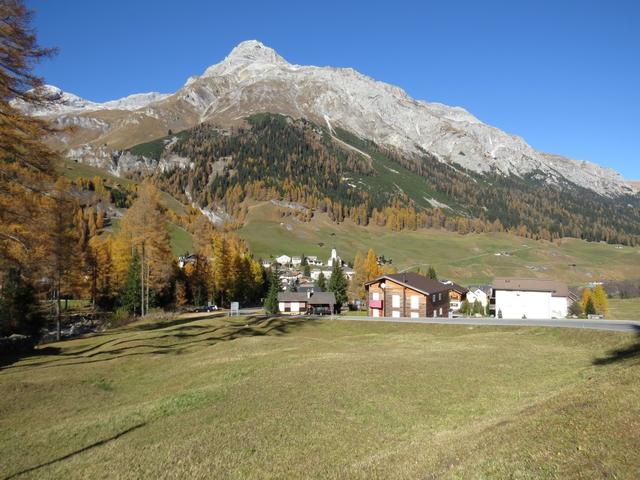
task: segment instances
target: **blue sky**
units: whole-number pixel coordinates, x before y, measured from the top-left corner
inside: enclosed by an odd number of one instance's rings
[[[176,1],[111,0],[107,2],[66,0],[26,0],[36,12],[35,23],[41,44],[60,48],[59,55],[37,67],[47,82],[91,100],[103,101],[145,91],[173,92],[189,77],[220,61],[240,40],[259,39],[292,63],[351,67],[374,78],[400,86],[415,98],[463,107],[487,123],[525,138],[534,148],[610,166],[632,180],[640,176],[640,1],[493,1],[353,2],[255,1],[229,2],[182,0]]]

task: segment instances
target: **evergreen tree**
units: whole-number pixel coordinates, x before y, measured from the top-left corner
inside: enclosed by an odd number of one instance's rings
[[[438,279],[436,271],[434,267],[433,266],[429,266],[428,273],[427,277],[431,279],[437,281]]]
[[[27,335],[37,340],[40,336],[40,332],[43,325],[43,318],[37,308],[38,303],[35,297],[35,292],[33,286],[25,281],[25,280],[16,269],[11,269],[5,278],[0,295],[0,336],[8,336],[12,334],[18,334]]]
[[[281,290],[281,284],[280,275],[277,267],[273,267],[270,274],[269,279],[269,289],[266,297],[264,303],[264,309],[267,314],[277,314],[279,310],[278,305],[278,294]]]
[[[310,265],[307,263],[305,263],[303,271],[303,275],[306,277],[310,277],[311,273]]]
[[[465,299],[462,303],[460,309],[460,313],[462,313],[464,315],[468,315],[470,312],[470,307],[469,302]]]
[[[349,286],[349,294],[352,299],[365,299],[365,290],[364,285],[367,281],[367,277],[365,269],[365,260],[361,254],[357,252],[353,263],[354,275]]]
[[[583,313],[582,307],[580,302],[576,300],[570,305],[568,313],[573,316],[580,317],[584,314]]]
[[[596,314],[596,311],[592,297],[590,296],[587,301],[585,312],[586,315],[591,315]]]
[[[317,280],[316,285],[320,291],[326,291],[327,286],[326,283],[326,278],[323,272],[320,272],[320,273]]]
[[[340,312],[343,305],[347,303],[347,293],[348,281],[344,274],[343,268],[338,262],[334,262],[331,275],[328,284],[328,291],[334,293],[336,300],[335,308],[338,313]]]
[[[141,311],[141,269],[140,258],[135,250],[130,261],[123,289],[120,298],[120,305],[128,311],[129,313],[134,315]]]
[[[473,307],[472,314],[475,316],[477,314],[483,315],[483,311],[481,303],[480,304],[479,300],[475,300]]]

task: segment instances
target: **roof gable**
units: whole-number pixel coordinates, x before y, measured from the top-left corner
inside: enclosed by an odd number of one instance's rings
[[[334,292],[315,292],[310,294],[305,292],[279,292],[277,298],[279,302],[305,302],[310,305],[327,304],[336,304]]]
[[[449,286],[445,285],[440,282],[428,278],[428,277],[412,272],[404,272],[406,273],[390,274],[381,276],[374,280],[365,283],[366,286],[386,279],[394,282],[416,291],[429,295],[435,293],[444,292],[449,290]]]
[[[493,290],[521,291],[550,292],[555,297],[569,297],[569,292],[567,285],[557,281],[548,279],[526,278],[518,278],[503,277],[494,279],[492,286]]]

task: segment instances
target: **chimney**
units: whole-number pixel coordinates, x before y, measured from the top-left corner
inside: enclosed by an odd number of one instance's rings
[[[311,291],[307,291],[307,298],[310,299],[312,295],[312,292]]]
[[[407,272],[403,273],[403,283],[406,283],[406,273]]]

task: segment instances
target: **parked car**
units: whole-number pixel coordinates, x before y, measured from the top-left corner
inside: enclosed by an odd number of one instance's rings
[[[217,305],[204,305],[206,306],[201,306],[197,307],[192,311],[196,312],[210,312],[217,311],[218,309]]]

